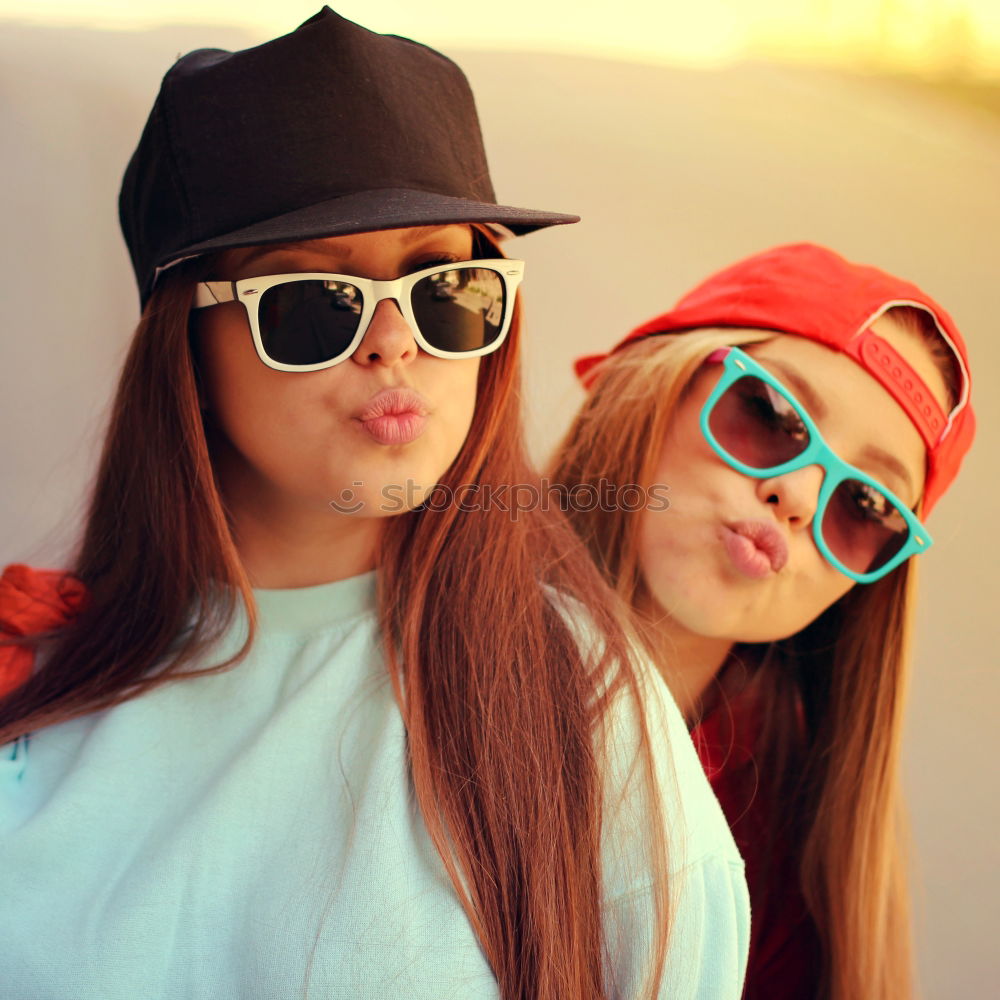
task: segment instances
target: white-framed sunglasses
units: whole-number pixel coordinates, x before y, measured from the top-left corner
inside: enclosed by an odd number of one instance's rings
[[[265,276],[228,281],[205,281],[197,285],[192,309],[201,309],[229,302],[240,302],[245,308],[257,355],[264,364],[279,371],[302,372],[325,369],[348,359],[361,343],[379,302],[394,299],[421,349],[437,358],[473,358],[491,353],[501,345],[509,332],[516,290],[524,275],[524,261],[508,259],[486,259],[435,265],[392,280],[377,280],[335,273],[309,272]]]

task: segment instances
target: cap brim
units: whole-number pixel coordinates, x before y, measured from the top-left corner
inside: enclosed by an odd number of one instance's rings
[[[328,200],[253,224],[173,251],[156,264],[154,280],[166,268],[186,258],[227,249],[293,240],[298,241],[388,229],[416,226],[469,223],[500,224],[516,236],[551,226],[580,222],[579,216],[479,202],[412,189],[375,189]]]

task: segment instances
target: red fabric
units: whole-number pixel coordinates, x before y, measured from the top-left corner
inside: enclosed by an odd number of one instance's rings
[[[818,995],[821,970],[821,944],[798,884],[798,855],[792,844],[780,837],[771,842],[768,833],[776,808],[761,789],[754,748],[760,725],[758,708],[752,686],[734,697],[725,699],[692,730],[692,738],[713,789],[721,805],[744,860],[751,901],[751,939],[744,1000],[810,1000]]]
[[[83,584],[70,574],[58,571],[38,570],[21,564],[7,566],[0,578],[0,639],[35,635],[66,624],[82,609],[86,599],[86,590]],[[0,648],[0,698],[18,687],[30,677],[34,661],[34,648],[3,644]]]
[[[637,338],[708,327],[763,328],[803,336],[849,355],[884,386],[906,411],[929,447],[923,512],[927,514],[954,479],[974,437],[975,419],[969,402],[970,382],[967,347],[953,320],[939,305],[916,286],[877,269],[849,262],[829,249],[812,244],[802,243],[778,247],[747,258],[712,276],[682,298],[673,309],[636,328],[611,350],[617,350]],[[885,341],[870,331],[870,324],[892,305],[915,305],[931,313],[963,372],[961,399],[949,419],[913,370],[898,363]],[[608,355],[584,356],[575,362],[576,373],[587,386],[594,376],[590,370]]]

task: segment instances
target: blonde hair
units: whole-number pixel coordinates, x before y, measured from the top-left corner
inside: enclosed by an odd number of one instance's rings
[[[800,885],[823,946],[822,997],[826,1000],[882,1000],[910,996],[912,989],[910,924],[899,764],[915,577],[909,562],[873,585],[856,587],[795,636],[766,646],[743,646],[733,651],[743,660],[757,664],[753,678],[764,714],[756,757],[763,780],[780,806],[763,838],[789,837],[799,847]],[[566,488],[604,479],[649,487],[667,428],[696,371],[712,351],[722,346],[763,341],[782,334],[758,330],[711,329],[644,338],[602,361],[587,399],[557,451],[550,478]],[[669,676],[639,564],[639,518],[621,510],[569,510],[571,520],[607,580],[636,611],[639,629],[651,656]]]

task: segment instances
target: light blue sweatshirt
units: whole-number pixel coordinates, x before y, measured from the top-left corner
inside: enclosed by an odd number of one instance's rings
[[[498,998],[497,985],[416,807],[408,770],[405,734],[378,645],[373,573],[299,590],[256,591],[261,627],[249,656],[231,671],[168,684],[106,711],[45,729],[0,749],[0,997],[9,1000],[263,1000],[402,998]],[[745,966],[749,917],[742,862],[704,777],[676,707],[658,677],[648,676],[650,726],[669,737],[656,742],[675,898],[664,999],[738,1000]],[[609,972],[614,996],[636,996],[653,930],[642,830],[644,798],[627,779],[636,729],[624,707],[613,714],[604,852]],[[241,618],[213,654],[213,663],[237,650],[246,631]]]

